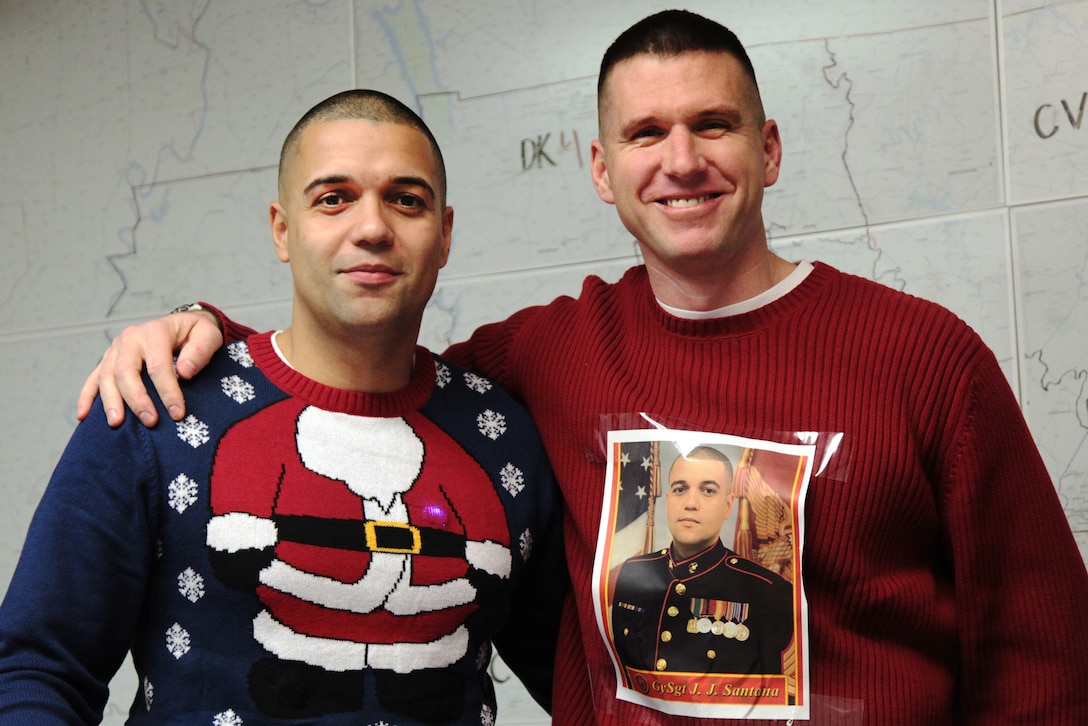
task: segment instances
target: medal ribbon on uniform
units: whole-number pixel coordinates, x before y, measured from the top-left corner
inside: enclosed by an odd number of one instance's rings
[[[749,630],[743,625],[749,616],[749,603],[743,603],[692,597],[690,607],[693,618],[688,622],[687,629],[689,633],[710,633],[732,639],[747,640]],[[709,618],[713,614],[713,622]]]
[[[749,603],[741,603],[731,602],[727,604],[730,606],[729,618],[728,619],[739,624],[743,623],[747,620],[749,612]]]

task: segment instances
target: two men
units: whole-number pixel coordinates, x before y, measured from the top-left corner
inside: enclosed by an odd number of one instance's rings
[[[600,198],[615,206],[646,260],[613,285],[588,277],[578,300],[564,297],[484,327],[446,353],[454,360],[493,378],[526,404],[539,427],[564,495],[568,566],[573,580],[557,656],[554,719],[561,724],[689,723],[625,701],[593,608],[592,579],[602,521],[607,422],[626,416],[689,433],[726,433],[770,440],[828,437],[838,445],[828,465],[814,474],[806,499],[803,583],[809,607],[811,719],[816,723],[917,724],[1024,723],[1075,724],[1088,722],[1088,696],[1079,675],[1088,670],[1088,632],[1082,627],[1088,576],[1042,460],[996,359],[972,330],[945,309],[818,263],[788,263],[769,250],[761,212],[763,189],[778,180],[783,148],[776,123],[765,118],[750,60],[735,35],[714,22],[685,11],[665,11],[642,20],[620,35],[603,57],[599,82],[600,138],[592,146],[592,177]],[[117,340],[102,365],[102,395],[115,420],[122,414],[118,384],[137,415],[152,413],[138,377],[144,342],[149,339],[148,364],[168,406],[182,406],[170,365],[175,326],[192,327],[195,317],[176,316]],[[179,353],[178,369],[187,374],[220,335],[209,323]]]
[[[475,724],[495,721],[495,693],[487,673],[493,641],[543,706],[548,707],[559,609],[565,589],[558,492],[538,435],[526,411],[491,382],[435,356],[416,344],[421,317],[450,249],[453,209],[447,206],[442,154],[424,123],[399,101],[374,91],[347,91],[314,106],[287,136],[280,159],[279,198],[269,210],[276,255],[291,266],[294,290],[291,327],[238,340],[216,356],[202,376],[186,386],[190,414],[175,426],[110,428],[99,407],[78,427],[45,492],[0,613],[0,722],[7,724],[98,722],[110,680],[130,647],[141,683],[128,723],[321,723]]]

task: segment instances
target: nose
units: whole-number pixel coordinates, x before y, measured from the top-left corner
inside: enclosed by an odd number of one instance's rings
[[[361,197],[355,205],[350,232],[352,243],[358,246],[387,246],[393,243],[392,231],[385,216],[387,211],[382,200],[375,195],[368,194]]]
[[[701,151],[699,140],[686,126],[676,126],[671,129],[662,147],[664,156],[662,163],[662,170],[670,176],[683,177],[703,173],[706,169],[706,160]]]

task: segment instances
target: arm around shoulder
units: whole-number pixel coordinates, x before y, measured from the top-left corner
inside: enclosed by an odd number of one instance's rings
[[[515,364],[513,360],[519,337],[545,307],[530,307],[517,312],[503,321],[484,325],[477,328],[466,341],[453,344],[443,353],[444,357],[461,366],[492,379],[508,391],[517,395],[517,371],[512,369]]]
[[[124,419],[126,404],[146,426],[154,426],[158,421],[158,415],[141,374],[145,368],[168,413],[173,420],[181,420],[185,413],[185,404],[177,378],[190,379],[203,368],[222,345],[248,336],[252,330],[227,318],[220,310],[206,303],[196,303],[179,307],[170,315],[138,325],[125,328],[112,342],[99,364],[83,384],[77,404],[77,416],[81,421],[90,413],[96,394],[100,395],[110,426],[119,426]]]

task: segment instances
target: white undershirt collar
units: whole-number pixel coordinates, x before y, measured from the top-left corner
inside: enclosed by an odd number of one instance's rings
[[[746,313],[764,306],[786,295],[798,286],[814,269],[812,264],[807,261],[800,261],[789,275],[778,283],[760,294],[746,300],[708,311],[692,311],[670,306],[657,299],[658,304],[667,312],[676,317],[694,320],[700,320],[722,318]]]
[[[273,349],[276,354],[285,365],[291,370],[295,370],[293,367],[284,355],[278,344],[277,337],[284,331],[280,330],[276,330],[272,335],[270,339]]]

